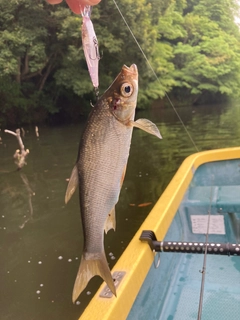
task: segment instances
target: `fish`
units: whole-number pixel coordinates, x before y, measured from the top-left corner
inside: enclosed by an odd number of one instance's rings
[[[73,290],[72,299],[74,303],[78,297],[86,287],[90,279],[98,274],[106,283],[112,292],[116,297],[116,291],[114,283],[107,261],[104,249],[104,229],[106,233],[111,229],[115,229],[116,224],[115,219],[115,206],[118,201],[121,188],[124,179],[129,153],[132,135],[133,127],[139,128],[160,138],[161,135],[156,125],[146,119],[139,119],[134,121],[138,90],[138,70],[136,65],[132,64],[129,68],[125,64],[116,78],[110,86],[97,101],[90,114],[87,123],[80,141],[77,161],[72,171],[67,188],[65,196],[65,204],[69,201],[78,186],[79,186],[79,196],[83,235],[83,249],[79,268]]]
[[[84,10],[82,13],[83,20],[82,25],[82,42],[84,53],[86,60],[91,80],[95,88],[98,88],[99,84],[98,69],[100,57],[98,46],[98,42],[90,16],[91,12],[91,7],[89,6],[85,6]]]

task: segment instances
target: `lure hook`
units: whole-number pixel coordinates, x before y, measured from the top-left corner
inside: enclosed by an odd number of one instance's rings
[[[99,60],[101,59],[99,51],[98,42],[97,38],[95,37],[93,37],[93,45],[95,49],[95,52],[96,56],[94,57],[93,58],[90,54],[89,57],[92,61],[93,60],[97,60],[95,59]]]
[[[82,11],[81,9],[81,13],[82,17],[88,17],[90,19],[92,11],[92,6],[88,5],[87,5],[85,6],[84,7]],[[80,8],[82,8],[81,5]]]

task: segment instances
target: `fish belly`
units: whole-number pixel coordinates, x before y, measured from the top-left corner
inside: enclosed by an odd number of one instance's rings
[[[121,187],[122,176],[126,166],[128,158],[132,133],[132,128],[124,125],[115,119],[113,115],[107,110],[101,110],[95,109],[92,113],[90,117],[81,142],[80,149],[78,167],[79,172],[80,198],[81,211],[84,235],[84,251],[91,254],[103,251],[103,243],[104,225],[109,213],[116,204],[118,200]]]

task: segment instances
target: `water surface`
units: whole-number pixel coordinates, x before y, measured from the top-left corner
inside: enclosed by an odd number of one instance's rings
[[[23,141],[26,148],[30,150],[26,166],[20,171],[16,171],[13,155],[19,146],[15,137],[1,131],[0,158],[0,252],[1,258],[0,275],[1,287],[0,300],[1,320],[37,320],[46,319],[59,320],[64,319],[77,320],[100,284],[101,278],[93,278],[74,306],[71,301],[72,290],[79,264],[82,246],[82,236],[77,191],[67,206],[63,202],[68,179],[76,159],[79,140],[85,122],[78,125],[72,125],[60,127],[39,127],[40,138],[36,137],[34,127],[25,128],[26,133]],[[134,130],[128,167],[119,202],[116,207],[117,219],[117,232],[110,231],[105,238],[105,247],[110,267],[113,266],[157,200],[185,157],[196,151],[193,146],[173,110],[160,108],[156,106],[151,110],[137,113],[136,118],[146,117],[157,124],[163,137],[161,141],[155,137],[137,129]],[[177,110],[200,151],[223,147],[240,145],[240,106],[236,105],[225,106],[204,106],[196,108],[186,107]],[[147,207],[140,205],[150,203]]]

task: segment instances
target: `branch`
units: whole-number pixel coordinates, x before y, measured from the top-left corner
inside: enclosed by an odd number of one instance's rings
[[[29,79],[38,75],[41,75],[41,73],[44,67],[42,68],[41,69],[37,71],[26,75],[22,75],[21,79],[24,80]]]
[[[42,90],[48,77],[50,73],[53,68],[52,69],[53,64],[49,64],[43,78],[42,79],[39,87],[39,91],[43,91]]]
[[[38,126],[35,126],[35,131],[37,139],[39,136],[39,131]]]
[[[32,73],[28,74],[27,75],[24,71],[21,77],[22,80],[24,80],[32,78],[38,75],[42,76],[42,72],[44,68],[46,68],[49,62],[53,55],[57,56],[56,55],[55,53],[51,53],[46,59],[43,66],[38,70]]]
[[[27,164],[25,160],[26,160],[27,155],[29,154],[29,150],[27,148],[26,151],[22,141],[20,133],[20,129],[18,129],[17,128],[16,133],[12,131],[8,130],[4,130],[5,132],[13,135],[16,136],[17,139],[20,147],[20,151],[18,148],[15,152],[14,156],[12,156],[16,159],[15,163],[17,164],[18,168],[19,171],[23,166]]]

